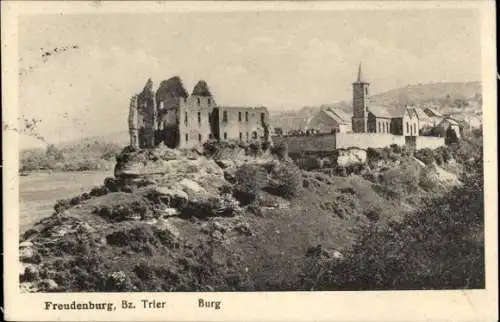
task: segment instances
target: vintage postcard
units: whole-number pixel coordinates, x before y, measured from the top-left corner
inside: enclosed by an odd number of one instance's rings
[[[497,130],[495,2],[478,0],[474,1],[165,2],[71,1],[43,2],[2,1],[2,107],[5,319],[19,321],[372,321],[497,321]]]

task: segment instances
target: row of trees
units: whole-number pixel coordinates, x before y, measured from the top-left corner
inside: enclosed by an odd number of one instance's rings
[[[59,148],[52,144],[48,145],[46,149],[31,149],[22,151],[20,155],[20,165],[19,170],[23,172],[40,170],[73,171],[98,170],[109,167],[108,163],[114,161],[115,157],[121,149],[119,145],[110,143],[94,142],[88,144],[71,146],[67,147]]]

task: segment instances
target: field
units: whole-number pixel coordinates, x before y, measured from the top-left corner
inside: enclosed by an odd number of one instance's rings
[[[54,205],[56,200],[78,195],[85,191],[89,190],[95,186],[102,185],[104,179],[108,176],[112,176],[112,171],[90,171],[86,172],[66,172],[44,173],[33,173],[28,176],[20,176],[20,232],[21,234],[42,218],[52,214]]]

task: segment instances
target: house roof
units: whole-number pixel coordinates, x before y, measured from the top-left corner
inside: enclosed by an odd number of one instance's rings
[[[450,117],[447,117],[443,119],[441,123],[448,123],[452,125],[459,125],[459,122],[456,120]]]
[[[424,110],[425,113],[429,116],[433,116],[442,117],[443,115],[434,109],[430,107],[426,107]]]
[[[348,115],[338,108],[332,105],[327,105],[325,104],[320,106],[321,110],[322,111],[329,117],[340,123],[349,124],[351,119],[349,114]]]
[[[431,118],[419,107],[414,107],[414,110],[417,116],[420,121],[431,121]]]

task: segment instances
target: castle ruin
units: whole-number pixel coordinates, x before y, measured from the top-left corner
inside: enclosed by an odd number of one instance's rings
[[[152,148],[162,143],[171,148],[191,148],[202,144],[211,139],[220,140],[235,140],[243,142],[257,141],[262,142],[270,140],[269,121],[268,109],[262,106],[256,107],[243,106],[239,107],[217,105],[206,82],[201,80],[194,86],[191,96],[187,93],[179,77],[175,76],[161,82],[155,93],[153,89],[153,82],[149,79],[141,93],[132,96],[129,108],[129,118],[130,146],[137,148]]]

